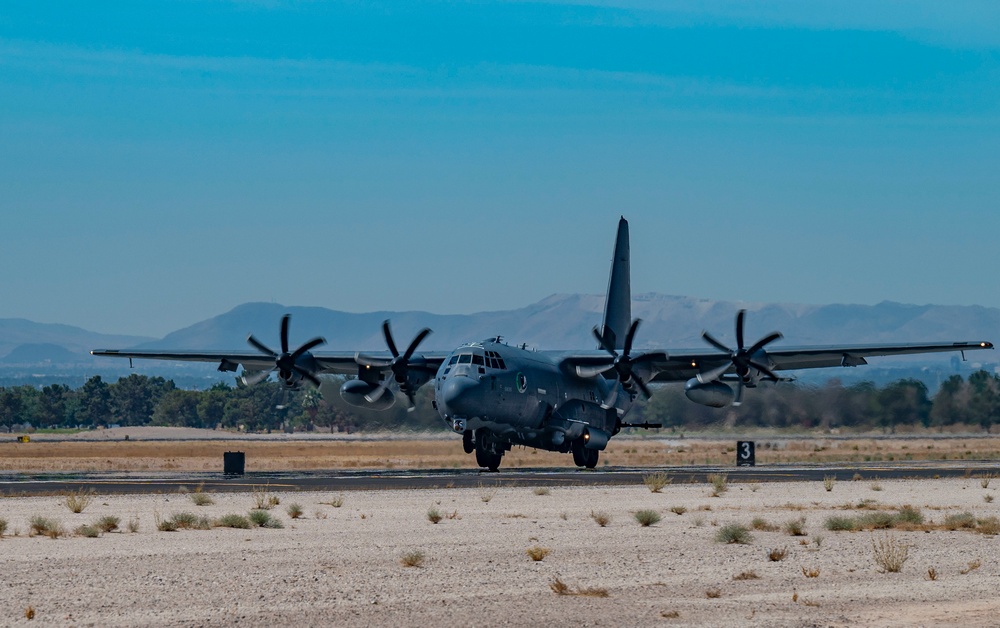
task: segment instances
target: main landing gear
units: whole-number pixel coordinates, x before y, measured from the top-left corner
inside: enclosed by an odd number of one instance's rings
[[[476,431],[473,447],[475,451],[478,466],[486,468],[493,472],[498,471],[504,451],[502,444],[497,441],[489,430],[485,428],[481,428]],[[467,431],[463,436],[463,446],[467,447],[466,442],[471,439],[471,432]],[[469,453],[469,448],[465,450]]]
[[[585,467],[591,469],[596,468],[599,458],[599,450],[586,448],[583,439],[576,439],[572,445],[572,452],[574,463],[579,467]]]

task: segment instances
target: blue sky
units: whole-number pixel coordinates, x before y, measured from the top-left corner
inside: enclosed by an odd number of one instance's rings
[[[1000,217],[1000,4],[993,2],[701,2],[661,2],[343,2],[6,2],[0,10],[0,316],[74,324],[98,331],[160,335],[252,300],[359,311],[419,309],[445,313],[514,308],[558,292],[603,293],[616,219],[622,213],[632,221],[633,289],[729,300],[818,303],[900,302],[1000,306],[997,237]]]

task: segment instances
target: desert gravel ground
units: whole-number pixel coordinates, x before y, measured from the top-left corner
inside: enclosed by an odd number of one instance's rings
[[[80,514],[71,513],[60,496],[0,499],[0,517],[9,524],[0,544],[0,625],[148,626],[283,625],[499,626],[504,625],[597,626],[696,625],[821,626],[995,626],[1000,620],[1000,537],[968,530],[890,531],[890,536],[909,546],[909,556],[900,573],[882,573],[873,560],[872,541],[887,533],[831,532],[823,524],[832,515],[855,516],[869,511],[844,508],[866,502],[868,507],[889,509],[911,504],[935,523],[967,510],[980,519],[1000,515],[1000,504],[993,501],[1000,478],[984,489],[982,479],[838,482],[829,493],[821,483],[729,484],[729,490],[714,498],[710,484],[671,484],[654,494],[644,486],[553,488],[545,495],[531,488],[490,488],[488,475],[482,488],[330,493],[277,493],[280,503],[270,511],[285,528],[157,531],[156,521],[184,511],[214,519],[230,513],[246,514],[255,503],[251,493],[210,495],[215,503],[197,507],[189,494],[98,497]],[[73,535],[72,530],[106,515],[139,520],[138,532],[110,532],[95,538]],[[728,523],[749,524],[757,516],[779,527],[776,531],[753,531],[750,544],[722,544],[714,536]],[[70,534],[58,539],[29,535],[29,521],[34,515],[57,520]],[[651,527],[640,527],[633,514],[642,509],[656,510],[663,519]],[[793,537],[780,527],[802,516],[806,536]],[[400,558],[415,550],[424,554],[422,567],[404,567]],[[593,595],[557,595],[551,586],[559,579],[572,593],[589,590]],[[525,552],[536,545],[551,551],[542,561],[533,561]],[[293,502],[302,505],[304,516],[293,520],[286,511]],[[768,559],[772,548],[788,548],[783,561]],[[599,527],[591,513],[607,513],[611,523]],[[430,508],[442,514],[437,525],[427,520]],[[748,571],[758,578],[733,580]],[[24,617],[29,607],[35,612],[32,622]]]

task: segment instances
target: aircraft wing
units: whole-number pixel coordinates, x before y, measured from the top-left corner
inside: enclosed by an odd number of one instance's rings
[[[993,344],[985,341],[972,342],[913,343],[909,344],[808,346],[768,349],[764,351],[760,361],[775,371],[864,365],[868,357],[890,356],[944,352],[960,352],[993,348]],[[730,360],[729,356],[720,352],[693,350],[666,351],[666,360],[652,360],[649,365],[654,374],[650,381],[657,382],[684,381],[725,364]]]
[[[183,362],[197,362],[218,363],[220,371],[235,371],[238,365],[249,371],[260,371],[272,369],[275,365],[275,360],[259,352],[237,351],[141,351],[104,349],[90,351],[93,356]],[[316,374],[329,373],[358,375],[359,369],[355,352],[314,352],[312,356],[318,368]],[[415,355],[413,359],[413,366],[436,370],[448,354],[443,352],[428,352]],[[388,352],[365,352],[366,356],[383,359],[387,362],[393,358]]]

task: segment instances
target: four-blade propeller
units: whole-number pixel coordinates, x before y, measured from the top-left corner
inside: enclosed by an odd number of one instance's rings
[[[602,348],[611,355],[604,364],[584,365],[576,366],[577,373],[580,377],[587,378],[596,376],[614,370],[617,380],[628,390],[634,382],[647,399],[651,397],[651,393],[648,387],[634,371],[636,365],[666,357],[662,352],[643,354],[632,358],[631,352],[636,331],[642,319],[634,319],[627,333],[621,355],[612,347],[608,343],[597,327],[593,328],[593,333]],[[614,405],[614,401],[610,401],[606,405]]]
[[[738,377],[738,386],[733,404],[738,406],[741,402],[744,385],[751,383],[751,368],[755,369],[770,380],[779,381],[779,377],[765,364],[756,359],[756,354],[769,344],[783,337],[780,332],[773,332],[762,338],[750,347],[744,347],[744,325],[746,314],[746,310],[739,310],[736,319],[736,329],[737,349],[733,350],[722,343],[705,330],[702,334],[702,338],[712,346],[728,354],[730,358],[729,362],[711,370],[697,375],[697,380],[701,383],[711,382],[719,379],[733,366]]]
[[[263,354],[275,359],[275,366],[270,370],[257,373],[249,377],[242,378],[245,384],[252,385],[264,380],[273,372],[277,371],[280,378],[286,382],[292,382],[294,373],[318,387],[321,382],[311,370],[299,363],[300,358],[312,349],[327,342],[321,337],[316,337],[302,345],[293,352],[289,352],[288,334],[290,315],[286,314],[282,319],[280,332],[281,354],[277,353],[258,340],[251,334],[247,337],[247,342]]]
[[[387,346],[393,358],[388,360],[367,356],[359,353],[355,356],[355,360],[359,365],[382,369],[387,367],[391,370],[394,380],[410,402],[410,407],[413,408],[415,404],[414,392],[408,381],[408,375],[410,367],[410,361],[420,343],[432,332],[429,328],[424,328],[418,332],[402,355],[399,352],[392,336],[389,320],[385,320],[382,325],[383,335]],[[386,379],[364,397],[369,403],[373,403],[382,397],[386,391],[390,382]]]

